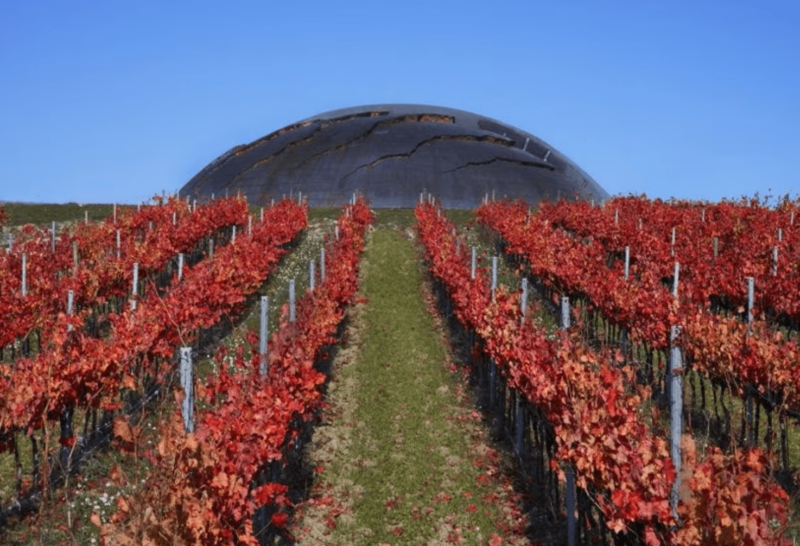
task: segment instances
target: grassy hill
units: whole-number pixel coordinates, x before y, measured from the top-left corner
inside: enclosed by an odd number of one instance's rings
[[[8,226],[16,226],[25,224],[46,225],[53,221],[60,223],[85,220],[87,211],[89,221],[97,221],[113,214],[113,204],[80,204],[76,203],[56,204],[14,203],[0,203],[9,217]]]

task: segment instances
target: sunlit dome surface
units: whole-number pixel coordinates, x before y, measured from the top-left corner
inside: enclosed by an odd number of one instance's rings
[[[361,106],[327,112],[290,125],[248,144],[236,146],[205,167],[181,189],[180,195],[202,198],[242,192],[252,204],[267,204],[271,199],[302,192],[312,206],[337,206],[351,198],[354,191],[360,191],[368,197],[374,207],[413,207],[423,190],[438,196],[446,208],[474,208],[486,194],[522,198],[531,203],[561,198],[604,199],[609,195],[592,178],[568,158],[540,139],[513,126],[466,111],[428,105],[389,104]]]

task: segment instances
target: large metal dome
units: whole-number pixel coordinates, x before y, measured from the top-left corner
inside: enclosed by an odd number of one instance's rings
[[[400,104],[362,106],[332,111],[290,125],[248,144],[236,146],[212,162],[190,180],[181,190],[181,195],[195,195],[201,198],[241,191],[253,204],[266,204],[271,198],[301,191],[313,206],[337,206],[349,199],[356,190],[365,194],[375,207],[413,207],[423,189],[437,196],[447,208],[471,208],[477,206],[487,192],[498,197],[520,197],[531,203],[563,197],[602,200],[609,196],[592,178],[565,156],[537,137],[507,124],[469,112],[436,106]]]

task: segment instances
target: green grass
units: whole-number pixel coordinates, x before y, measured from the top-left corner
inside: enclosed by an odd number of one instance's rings
[[[17,226],[26,224],[47,225],[54,221],[60,223],[78,221],[84,221],[86,212],[90,221],[99,221],[113,214],[113,204],[79,204],[75,203],[59,204],[0,203],[9,217],[8,226]]]
[[[338,207],[314,207],[309,209],[308,215],[309,223],[316,222],[322,220],[336,220],[340,214],[342,209]]]
[[[359,321],[363,324],[357,340],[358,352],[352,363],[339,369],[336,382],[344,387],[334,389],[334,406],[340,414],[333,426],[352,430],[348,438],[336,437],[337,450],[321,478],[331,486],[339,499],[347,499],[349,516],[339,518],[329,543],[444,544],[449,535],[461,534],[467,544],[485,543],[494,528],[493,521],[498,515],[497,504],[483,499],[497,488],[477,481],[484,471],[473,463],[485,455],[486,445],[479,440],[481,431],[458,383],[449,370],[450,353],[424,298],[422,267],[412,243],[398,230],[380,226],[373,234],[365,254],[361,295],[369,300]],[[394,213],[379,215],[379,221],[404,227],[403,216]],[[326,442],[315,437],[317,444]]]
[[[412,228],[415,224],[414,209],[375,209],[375,226],[388,227],[392,227],[400,229]]]

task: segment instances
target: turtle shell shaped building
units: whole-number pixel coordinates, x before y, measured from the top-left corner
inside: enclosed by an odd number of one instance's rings
[[[180,191],[181,195],[202,198],[240,192],[253,204],[267,204],[271,199],[302,192],[311,206],[340,206],[358,190],[369,198],[374,208],[413,208],[423,190],[437,196],[446,208],[474,208],[488,194],[500,197],[521,198],[531,203],[562,198],[603,200],[609,195],[586,173],[568,158],[539,138],[507,124],[466,111],[434,106],[402,104],[362,106],[332,111],[297,122],[247,144],[236,146],[212,162],[191,179]]]

